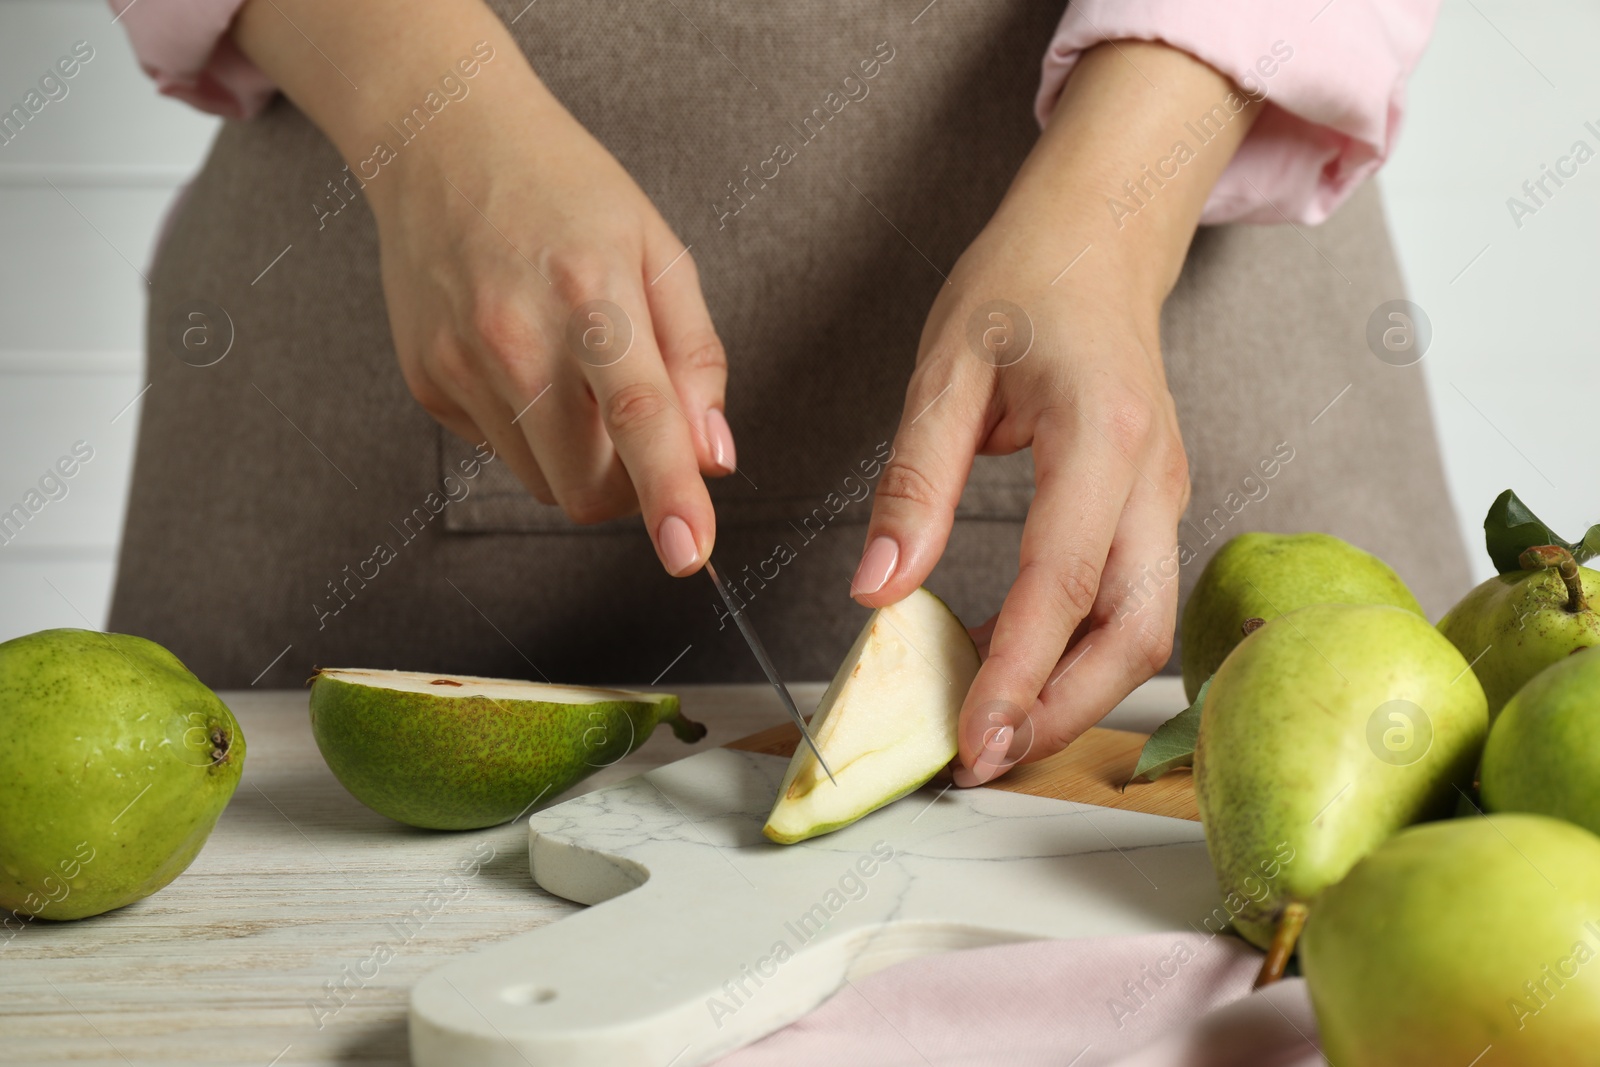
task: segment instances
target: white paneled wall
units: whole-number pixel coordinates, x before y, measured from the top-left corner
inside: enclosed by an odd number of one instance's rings
[[[50,626],[104,625],[139,413],[146,269],[163,212],[182,183],[202,159],[216,122],[155,94],[133,60],[124,35],[105,5],[95,0],[0,0],[0,110],[9,110],[81,40],[94,54],[66,84],[66,96],[50,101],[0,152],[0,513],[23,501],[30,490],[55,496],[19,533],[0,533],[0,640]],[[93,456],[68,479],[46,477],[80,440]]]
[[[1600,9],[1579,0],[1520,5],[1511,0],[1445,0],[1434,44],[1413,83],[1406,132],[1383,181],[1413,297],[1431,317],[1435,342],[1426,360],[1456,502],[1474,548],[1483,509],[1500,489],[1511,486],[1568,536],[1600,517],[1585,405],[1600,393],[1600,367],[1592,353],[1596,234],[1600,232],[1600,158],[1586,166],[1518,230],[1504,202],[1581,137],[1600,152],[1600,138],[1583,129],[1585,119],[1600,127],[1600,71],[1587,54],[1600,35]],[[51,625],[104,624],[137,420],[145,269],[165,206],[205,153],[215,121],[155,95],[99,0],[0,0],[0,102],[9,108],[78,40],[89,41],[96,55],[13,142],[0,147],[0,512],[20,500],[76,441],[88,442],[95,456],[18,536],[0,547],[0,640]]]

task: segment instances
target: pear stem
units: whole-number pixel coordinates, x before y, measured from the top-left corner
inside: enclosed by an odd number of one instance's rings
[[[707,735],[707,727],[702,724],[689,719],[680,712],[675,712],[667,721],[676,737],[681,741],[687,743],[696,743]]]
[[[1284,907],[1262,967],[1252,988],[1260,989],[1281,979],[1301,933],[1309,913],[1308,905],[1298,902],[1292,902]]]
[[[1582,583],[1579,567],[1571,552],[1561,546],[1547,545],[1528,548],[1519,557],[1519,562],[1524,570],[1535,570],[1552,567],[1556,568],[1566,588],[1568,597],[1565,608],[1568,613],[1575,614],[1589,610]]]

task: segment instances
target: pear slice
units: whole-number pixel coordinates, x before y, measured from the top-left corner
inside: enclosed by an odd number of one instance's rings
[[[874,611],[844,660],[811,719],[812,733],[838,784],[831,781],[808,746],[802,742],[791,761],[763,833],[772,840],[787,845],[839,829],[919,788],[956,756],[958,714],[980,664],[977,649],[959,618],[937,597],[921,587],[900,602]]]
[[[517,817],[541,799],[548,801],[594,771],[616,762],[645,742],[658,725],[666,722],[681,741],[692,743],[703,738],[706,728],[683,717],[675,695],[454,675],[382,670],[324,669],[313,679],[310,698],[312,731],[322,755],[337,778],[363,804],[400,822],[431,829],[470,829],[496,825]]]

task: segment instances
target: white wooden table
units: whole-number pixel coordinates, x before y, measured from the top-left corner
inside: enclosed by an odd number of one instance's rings
[[[481,831],[443,833],[407,828],[361,806],[332,778],[310,735],[306,691],[221,693],[240,721],[250,747],[241,785],[193,867],[161,893],[126,908],[79,922],[30,924],[0,946],[0,1064],[99,1063],[160,1067],[172,1064],[407,1064],[406,1009],[410,987],[446,958],[568,915],[578,907],[536,889],[529,874],[526,827],[521,821]],[[710,728],[699,745],[684,745],[663,729],[628,759],[598,772],[552,803],[785,721],[781,707],[768,686],[677,687],[687,713]],[[1182,707],[1176,679],[1157,679],[1113,713],[1116,726],[1147,730]],[[491,857],[471,879],[454,878],[456,864],[471,857]],[[823,685],[793,686],[801,708],[814,707]]]
[[[0,1064],[97,1063],[159,1067],[171,1064],[407,1064],[406,1000],[414,981],[447,958],[567,915],[578,907],[536,889],[529,874],[526,827],[520,822],[480,831],[445,833],[411,829],[372,812],[352,798],[328,771],[310,734],[306,691],[221,693],[240,720],[249,748],[241,784],[201,855],[180,879],[150,899],[98,917],[71,923],[34,922],[0,945]],[[687,714],[710,727],[700,744],[685,746],[663,728],[628,759],[597,772],[556,801],[782,722],[782,708],[766,686],[679,687]],[[477,876],[458,881],[450,877],[460,860],[491,855]],[[821,686],[794,686],[802,706],[815,705]]]

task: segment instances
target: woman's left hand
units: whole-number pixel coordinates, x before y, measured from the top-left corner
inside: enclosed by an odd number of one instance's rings
[[[1023,529],[1019,573],[998,615],[974,631],[985,660],[962,708],[958,785],[981,784],[1015,764],[1046,757],[1064,747],[1166,663],[1177,617],[1176,530],[1190,496],[1187,463],[1160,353],[1159,308],[1176,279],[1207,193],[1254,116],[1250,107],[1119,227],[1106,206],[1122,177],[1169,153],[1189,112],[1200,113],[1235,89],[1219,73],[1166,46],[1126,42],[1088,52],[1074,72],[1050,125],[990,224],[956,263],[927,320],[891,460],[879,483],[865,551],[851,593],[868,605],[895,602],[924,582],[944,550],[974,455],[1033,450],[1037,489]]]

